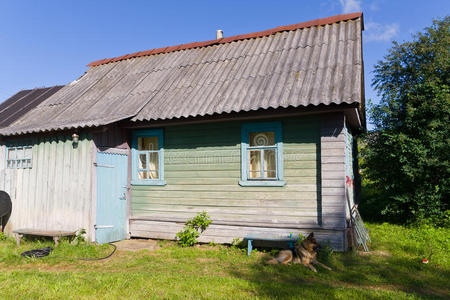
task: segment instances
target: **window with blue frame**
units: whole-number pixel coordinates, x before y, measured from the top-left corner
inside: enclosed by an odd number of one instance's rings
[[[164,158],[163,135],[162,129],[153,129],[149,130],[140,130],[132,132],[132,184],[137,185],[165,185],[164,176]]]
[[[283,179],[283,161],[282,138],[282,127],[281,122],[268,122],[264,123],[251,123],[242,125],[241,160],[241,179],[239,183],[242,186],[284,186],[285,182]]]
[[[6,156],[7,168],[18,169],[32,169],[32,146],[31,141],[15,141],[13,142],[8,142],[6,149]]]

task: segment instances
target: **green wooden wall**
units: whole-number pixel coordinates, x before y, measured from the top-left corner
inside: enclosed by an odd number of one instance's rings
[[[165,172],[166,186],[132,186],[131,220],[145,220],[179,222],[184,222],[198,212],[205,210],[210,214],[215,224],[295,228],[314,228],[320,226],[320,121],[316,116],[282,119],[283,130],[284,176],[287,183],[285,187],[241,187],[238,183],[240,179],[240,163],[241,121],[168,127],[164,129],[165,143]]]

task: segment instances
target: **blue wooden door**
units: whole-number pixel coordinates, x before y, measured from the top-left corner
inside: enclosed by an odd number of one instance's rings
[[[97,212],[95,229],[96,233],[96,241],[99,243],[107,243],[122,240],[126,238],[126,221],[127,200],[126,196],[127,186],[127,171],[128,159],[127,155],[101,152],[97,152],[97,162],[96,166],[97,170]]]

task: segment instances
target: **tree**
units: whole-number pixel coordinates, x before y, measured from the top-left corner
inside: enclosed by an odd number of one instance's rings
[[[427,219],[436,224],[443,223],[446,215],[448,219],[449,190],[450,123],[449,71],[450,63],[449,58],[450,40],[449,29],[450,17],[448,16],[440,20],[435,20],[432,26],[414,36],[412,41],[400,44],[395,42],[383,60],[378,62],[374,70],[375,75],[372,85],[381,97],[380,104],[370,106],[370,117],[375,126],[375,131],[367,133],[365,146],[362,152],[364,159],[364,175],[378,192],[378,204],[383,208],[381,213],[393,221],[404,223]]]

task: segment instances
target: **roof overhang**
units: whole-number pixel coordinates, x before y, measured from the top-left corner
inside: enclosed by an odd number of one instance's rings
[[[325,114],[330,114],[341,113],[345,115],[348,125],[356,132],[360,132],[364,131],[364,127],[361,118],[359,110],[356,105],[348,104],[337,105],[300,107],[279,108],[273,109],[262,109],[257,111],[245,112],[238,112],[219,114],[208,116],[181,118],[177,118],[161,120],[141,121],[126,121],[120,122],[121,126],[128,129],[150,128],[196,124],[242,120],[258,120],[272,118],[285,118],[289,117]]]

